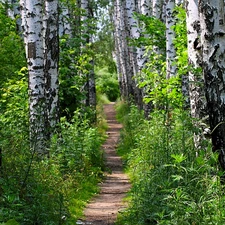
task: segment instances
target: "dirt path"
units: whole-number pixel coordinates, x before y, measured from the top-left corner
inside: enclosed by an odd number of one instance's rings
[[[104,111],[106,115],[108,126],[109,127],[107,131],[108,137],[106,141],[103,145],[104,153],[105,151],[106,164],[109,169],[112,173],[107,174],[104,182],[100,186],[100,194],[93,199],[87,206],[84,212],[85,217],[85,221],[78,221],[77,225],[78,224],[106,225],[113,225],[117,217],[117,213],[121,210],[126,207],[125,203],[122,201],[130,187],[129,181],[127,176],[123,173],[122,162],[120,157],[116,153],[116,147],[118,143],[120,132],[122,125],[117,122],[115,118],[115,113],[114,104],[112,103],[104,106]]]

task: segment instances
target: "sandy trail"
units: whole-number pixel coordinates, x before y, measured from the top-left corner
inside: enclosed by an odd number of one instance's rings
[[[104,112],[105,112],[108,125],[108,131],[107,129],[108,138],[102,146],[104,150],[106,161],[106,165],[111,172],[107,174],[105,180],[100,185],[100,193],[94,198],[91,201],[87,206],[84,212],[85,220],[80,220],[76,223],[85,225],[89,224],[96,225],[114,225],[117,217],[118,212],[125,208],[126,205],[123,199],[130,188],[130,184],[127,176],[123,172],[122,162],[120,157],[116,153],[116,148],[119,140],[120,130],[123,126],[117,122],[115,116],[116,115],[114,107],[114,103],[104,105]]]

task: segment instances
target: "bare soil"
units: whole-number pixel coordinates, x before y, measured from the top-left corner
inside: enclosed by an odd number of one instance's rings
[[[117,217],[118,212],[123,210],[126,206],[126,204],[123,200],[126,196],[126,194],[130,188],[130,184],[127,176],[123,172],[122,159],[116,154],[116,148],[119,141],[120,130],[123,126],[116,121],[115,114],[114,103],[104,105],[104,112],[105,112],[108,125],[108,129],[107,131],[108,137],[103,146],[105,156],[106,164],[110,172],[106,174],[104,181],[100,184],[100,193],[96,197],[95,196],[87,206],[84,212],[85,220],[80,220],[76,223],[79,224],[106,225],[114,225]]]

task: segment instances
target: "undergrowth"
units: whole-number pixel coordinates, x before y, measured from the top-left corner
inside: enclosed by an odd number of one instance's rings
[[[102,119],[97,128],[91,124],[90,119],[79,110],[75,112],[73,117],[69,122],[64,116],[61,120],[56,133],[52,138],[50,153],[50,157],[42,160],[36,158],[35,153],[30,150],[29,146],[28,113],[27,88],[25,74],[21,73],[19,81],[10,81],[4,90],[5,94],[0,101],[0,108],[1,112],[0,119],[0,192],[0,223],[11,225],[14,224],[26,225],[34,224],[38,225],[71,224],[75,224],[77,219],[81,218],[84,206],[93,195],[98,192],[98,188],[97,184],[102,178],[104,166],[100,146],[105,138],[103,134],[105,128],[104,121],[104,115],[99,115]]]
[[[165,110],[155,110],[151,115],[151,120],[146,120],[142,112],[134,106],[129,107],[125,104],[121,104],[117,106],[118,119],[123,122],[124,126],[121,135],[121,140],[118,152],[124,159],[126,163],[126,169],[132,181],[132,188],[130,192],[129,208],[121,213],[117,222],[118,225],[151,225],[155,224],[166,225],[193,225],[224,224],[225,220],[224,200],[225,200],[223,188],[220,181],[220,172],[217,166],[217,155],[211,152],[211,146],[208,142],[208,148],[204,150],[195,150],[193,140],[193,131],[192,122],[187,112],[181,109]]]

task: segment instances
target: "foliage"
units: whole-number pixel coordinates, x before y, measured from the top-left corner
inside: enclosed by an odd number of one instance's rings
[[[189,72],[191,68],[188,65],[188,61],[187,42],[187,38],[186,19],[186,12],[184,8],[180,6],[175,8],[175,11],[176,23],[173,27],[175,34],[174,44],[176,49],[176,64],[178,69],[177,74],[180,78],[182,75],[186,75]]]
[[[0,88],[2,88],[7,79],[16,79],[15,76],[16,76],[15,71],[19,71],[21,67],[25,66],[25,53],[22,40],[20,36],[17,34],[16,27],[16,21],[11,19],[7,16],[6,9],[3,4],[4,3],[0,3],[0,63],[1,67],[0,74]],[[0,92],[1,94],[1,89]]]
[[[166,66],[165,47],[166,43],[165,36],[165,25],[159,20],[153,17],[151,18],[146,18],[145,16],[141,16],[141,21],[143,21],[146,35],[152,37],[150,41],[145,41],[146,49],[146,56],[148,56],[148,61],[145,68],[143,69],[141,74],[138,78],[139,82],[139,87],[145,88],[145,92],[144,101],[147,103],[152,102],[155,108],[168,107],[181,107],[184,103],[184,97],[182,91],[182,81],[184,77],[188,72],[191,68],[188,66],[187,47],[186,15],[185,9],[180,6],[175,8],[176,24],[172,27],[175,31],[176,35],[174,40],[174,44],[176,48],[176,59],[177,75],[169,79],[166,79]],[[146,38],[143,38],[144,41]]]
[[[108,72],[106,67],[96,71],[96,88],[98,93],[100,94],[104,94],[108,97],[109,101],[116,101],[119,96],[119,85],[117,79],[117,75],[114,73],[110,73]]]
[[[129,111],[125,110],[124,121],[124,128],[122,134],[122,139],[119,151],[127,163],[127,169],[132,181],[132,189],[130,193],[130,201],[129,208],[121,213],[118,224],[144,224],[165,224],[170,225],[179,224],[223,224],[225,215],[223,187],[220,181],[220,171],[217,166],[217,156],[211,152],[211,147],[208,143],[208,150],[198,150],[197,157],[193,142],[193,127],[188,113],[180,109],[175,109],[169,112],[162,110],[155,110],[151,117],[150,121],[145,120],[142,113],[132,106]],[[121,112],[119,112],[120,117],[123,117]],[[119,109],[125,109],[120,106]]]
[[[163,52],[165,52],[166,45],[166,41],[165,34],[166,28],[164,23],[158,19],[154,17],[150,17],[145,15],[136,13],[135,16],[139,22],[139,24],[141,27],[143,31],[138,39],[130,40],[132,45],[139,47],[148,46],[154,46],[158,48]]]
[[[97,33],[95,39],[93,47],[95,52],[96,53],[94,58],[96,66],[99,67],[103,68],[107,67],[109,73],[116,73],[116,65],[114,61],[112,53],[114,50],[114,42],[112,34],[113,32],[113,28],[112,24],[110,20],[111,13],[110,8],[106,10],[103,10],[99,9],[99,15],[98,15],[100,18],[99,23],[100,21],[102,22],[97,25],[99,25]]]
[[[188,111],[184,110],[184,98],[181,91],[183,77],[191,69],[188,65],[187,54],[187,36],[185,17],[185,10],[181,7],[176,7],[175,14],[177,19],[176,24],[173,28],[176,34],[174,42],[177,51],[176,64],[178,71],[177,76],[166,80],[166,65],[165,52],[159,51],[159,47],[155,33],[157,29],[153,20],[149,20],[153,29],[146,30],[147,34],[153,38],[146,47],[149,60],[139,79],[140,81],[139,85],[146,90],[145,102],[151,101],[154,105],[154,110],[151,111],[150,120],[144,119],[143,113],[133,106],[129,108],[127,105],[118,107],[118,117],[122,119],[124,126],[122,133],[122,137],[121,144],[118,150],[126,162],[126,167],[131,179],[133,185],[130,194],[130,201],[128,209],[121,213],[117,223],[129,225],[138,224],[142,225],[153,224],[172,225],[177,224],[181,225],[190,224],[223,224],[225,219],[224,202],[224,186],[221,182],[220,178],[222,174],[217,165],[218,155],[211,152],[211,144],[207,141],[205,149],[195,149],[193,141],[194,132],[196,128],[194,128]]]
[[[102,140],[96,128],[92,128],[88,119],[84,116],[77,112],[72,119],[72,123],[68,123],[65,118],[62,118],[59,130],[60,132],[53,137],[50,151],[51,158],[40,161],[36,159],[35,154],[30,151],[28,140],[28,132],[22,127],[17,127],[11,117],[11,121],[5,124],[5,131],[1,131],[5,136],[5,140],[0,142],[2,151],[3,161],[1,169],[1,178],[0,201],[1,205],[0,216],[0,222],[5,222],[13,218],[21,224],[52,224],[75,223],[76,219],[82,216],[82,209],[90,196],[97,192],[97,183],[102,175],[102,153],[99,148]]]
[[[81,90],[84,85],[86,81],[86,76],[80,76],[79,73],[83,65],[85,68],[85,64],[87,64],[87,60],[82,55],[81,57],[79,49],[81,40],[75,38],[71,38],[66,35],[60,38],[60,59],[59,66],[60,94],[59,92],[60,98],[60,111],[61,116],[65,116],[69,119],[73,118],[73,114],[77,108],[81,106],[81,102],[85,99],[85,93],[81,92]],[[79,67],[77,62],[81,62],[81,65]]]

